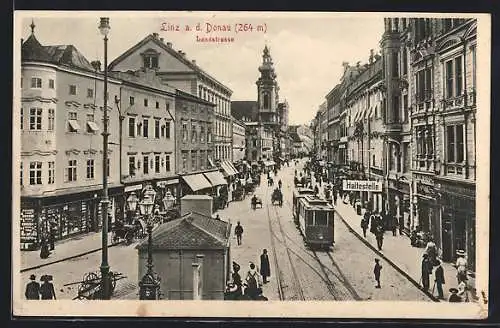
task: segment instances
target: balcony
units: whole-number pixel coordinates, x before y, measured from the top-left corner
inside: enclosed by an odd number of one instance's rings
[[[463,107],[465,103],[465,95],[462,94],[462,95],[456,97],[445,99],[442,101],[443,105],[443,110],[447,111],[452,110],[459,109]]]

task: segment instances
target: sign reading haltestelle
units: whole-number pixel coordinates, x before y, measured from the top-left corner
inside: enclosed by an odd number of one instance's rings
[[[381,182],[365,180],[343,180],[343,190],[348,191],[365,191],[378,192],[382,192],[382,184]]]

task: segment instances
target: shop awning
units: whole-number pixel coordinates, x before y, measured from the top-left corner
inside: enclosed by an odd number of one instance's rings
[[[211,184],[204,175],[200,173],[201,174],[197,174],[182,176],[183,179],[193,191],[197,191],[202,189],[211,188],[212,186]]]
[[[212,167],[214,167],[215,166],[211,158],[208,158],[209,165]]]
[[[235,175],[239,174],[239,172],[233,164],[234,163],[228,162],[227,161],[228,166],[233,172]]]
[[[225,176],[234,176],[237,172],[234,171],[229,164],[229,162],[225,161],[223,161],[219,164],[221,164],[221,169],[222,167]]]
[[[99,127],[98,126],[95,122],[89,121],[88,120],[87,124],[90,129],[94,132],[95,132],[99,131]]]
[[[211,171],[213,172],[209,172],[203,173],[208,180],[209,180],[212,185],[212,186],[227,185],[227,183],[223,176],[221,172],[217,171]]]

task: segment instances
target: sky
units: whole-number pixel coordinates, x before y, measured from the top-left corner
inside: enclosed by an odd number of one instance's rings
[[[28,38],[31,32],[30,25],[33,18],[35,25],[35,36],[42,45],[72,44],[90,61],[97,59],[103,61],[103,41],[98,29],[100,16],[109,16],[111,29],[108,38],[108,63],[150,34],[155,32],[167,42],[172,42],[174,50],[183,50],[189,60],[195,59],[198,65],[233,91],[232,100],[256,100],[257,92],[256,81],[260,75],[258,68],[262,61],[262,52],[265,45],[269,47],[277,75],[280,101],[287,100],[290,109],[289,118],[290,124],[308,124],[331,89],[338,83],[342,73],[342,62],[346,61],[353,65],[357,62],[367,63],[371,48],[379,53],[379,42],[383,32],[383,18],[380,14],[342,13],[230,13],[188,12],[112,13],[86,12],[79,14],[65,12],[53,13],[37,13],[25,12],[16,17],[16,27],[19,38]],[[210,36],[233,37],[235,42],[227,43],[196,42],[196,36],[203,37]],[[209,32],[206,24],[230,26],[230,31]],[[253,31],[235,31],[239,24],[252,24]],[[179,26],[179,30],[161,30],[161,26]],[[192,31],[186,31],[185,25],[191,26]],[[262,26],[265,31],[257,31],[257,26]],[[196,32],[198,22],[202,30]]]

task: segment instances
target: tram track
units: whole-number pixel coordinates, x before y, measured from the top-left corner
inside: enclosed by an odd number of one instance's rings
[[[284,279],[282,278],[283,272],[280,268],[277,255],[275,239],[282,244],[285,250],[292,273],[293,279],[292,283],[295,297],[302,301],[306,300],[304,294],[297,272],[293,263],[292,256],[290,249],[286,243],[285,233],[281,224],[280,220],[278,216],[276,220],[278,227],[283,238],[281,240],[277,237],[275,232],[272,226],[272,221],[270,207],[274,205],[266,202],[267,213],[269,225],[271,236],[271,245],[273,253],[275,265],[278,272],[277,276],[278,289],[280,300],[285,300],[288,298],[285,296],[284,287],[285,287],[283,283]],[[269,195],[268,189],[266,192],[266,199]]]

